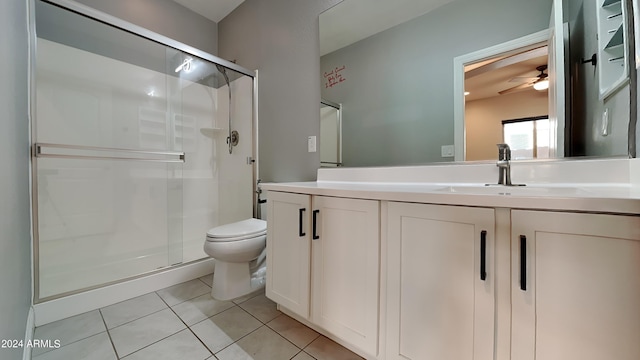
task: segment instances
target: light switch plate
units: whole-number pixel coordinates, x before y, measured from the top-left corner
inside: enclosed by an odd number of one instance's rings
[[[607,136],[609,133],[609,108],[605,108],[602,114],[602,122],[601,135],[603,136]]]
[[[443,145],[445,146],[441,146],[441,156],[444,157],[454,157],[454,145]]]
[[[316,140],[316,136],[309,136],[308,139],[308,152],[315,152],[317,151]]]

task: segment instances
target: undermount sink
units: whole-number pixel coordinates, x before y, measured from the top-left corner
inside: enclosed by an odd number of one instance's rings
[[[435,190],[439,192],[479,195],[477,194],[495,195],[528,196],[561,196],[565,195],[572,196],[589,193],[586,190],[574,187],[556,186],[542,187],[544,186],[515,186],[493,185],[488,186],[482,185],[457,185],[453,186],[448,186]]]

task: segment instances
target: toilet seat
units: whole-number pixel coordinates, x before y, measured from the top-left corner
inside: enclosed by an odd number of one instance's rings
[[[211,228],[207,233],[206,240],[212,242],[228,242],[254,238],[266,235],[266,221],[252,218],[246,220]]]

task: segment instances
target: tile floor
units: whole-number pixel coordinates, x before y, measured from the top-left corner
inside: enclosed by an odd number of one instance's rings
[[[210,295],[212,274],[204,277],[170,287],[100,309],[65,319],[36,328],[33,339],[48,340],[59,340],[62,346],[57,349],[33,349],[32,360],[78,360],[82,359],[99,360],[160,360],[165,359],[188,360],[289,360],[346,360],[362,358],[343,347],[277,310],[276,305],[261,292],[231,301],[216,301]]]

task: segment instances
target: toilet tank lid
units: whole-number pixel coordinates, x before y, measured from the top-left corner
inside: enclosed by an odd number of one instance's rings
[[[216,238],[225,238],[243,236],[262,233],[266,232],[267,225],[266,221],[258,219],[253,218],[215,227],[207,231],[207,237]]]

